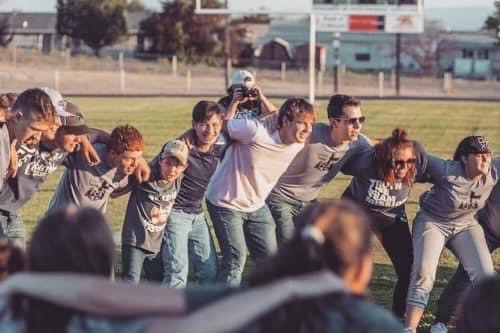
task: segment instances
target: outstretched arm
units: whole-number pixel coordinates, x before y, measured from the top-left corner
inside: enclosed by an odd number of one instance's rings
[[[185,297],[182,291],[156,286],[140,285],[138,286],[119,282],[115,283],[101,277],[86,275],[65,273],[55,274],[31,273],[19,273],[14,275],[0,284],[0,294],[6,295],[11,294],[20,294],[79,311],[105,316],[122,316],[161,315],[179,315],[186,311]]]
[[[180,333],[198,332],[211,333],[230,332],[240,329],[254,320],[281,305],[292,300],[315,297],[334,292],[341,292],[345,290],[344,282],[330,272],[322,271],[294,278],[289,278],[281,280],[227,297],[220,301],[205,307],[182,319],[163,318],[154,321],[147,331],[149,333],[158,333],[167,331],[174,331]]]

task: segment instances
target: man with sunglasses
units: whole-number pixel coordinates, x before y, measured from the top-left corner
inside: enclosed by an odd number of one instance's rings
[[[281,177],[266,201],[275,221],[278,245],[280,245],[291,238],[295,230],[294,219],[304,207],[317,198],[322,188],[326,185],[335,177],[342,167],[351,157],[370,149],[368,139],[360,134],[365,118],[362,113],[360,101],[350,96],[338,94],[331,97],[327,109],[329,124],[317,123],[313,125],[312,132],[309,140],[292,162],[286,171]]]

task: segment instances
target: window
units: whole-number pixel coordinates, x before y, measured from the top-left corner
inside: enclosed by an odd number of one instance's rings
[[[356,61],[362,62],[366,62],[370,61],[371,57],[372,56],[368,53],[356,53],[355,56]]]
[[[463,49],[462,54],[462,58],[468,59],[472,59],[473,57],[473,51],[471,51],[473,50]]]
[[[483,50],[478,50],[477,53],[477,58],[480,59],[486,60],[489,59],[489,50],[485,49],[481,49]]]

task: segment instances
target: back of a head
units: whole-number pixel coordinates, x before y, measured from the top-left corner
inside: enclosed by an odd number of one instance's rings
[[[328,118],[333,118],[337,119],[345,116],[345,107],[352,106],[358,107],[361,106],[361,101],[349,95],[337,94],[331,97],[328,104],[327,109],[327,114]]]
[[[43,120],[50,121],[54,119],[55,115],[55,109],[49,96],[45,92],[38,88],[24,90],[16,99],[12,107],[12,112],[18,112],[22,113],[24,117],[30,117],[35,120]]]
[[[255,285],[266,283],[276,279],[303,274],[324,269],[328,269],[340,276],[347,270],[357,266],[371,251],[371,232],[368,218],[355,203],[344,200],[326,200],[311,204],[305,208],[297,218],[297,230],[294,237],[277,254],[266,262],[260,265],[258,269],[250,274],[249,283]]]
[[[486,278],[470,288],[463,296],[457,314],[456,329],[457,333],[485,333],[500,332],[500,278],[498,275]]]
[[[29,270],[36,272],[75,272],[105,276],[110,276],[113,263],[114,244],[111,232],[104,216],[97,210],[90,208],[71,208],[52,212],[43,217],[34,231],[28,251]]]

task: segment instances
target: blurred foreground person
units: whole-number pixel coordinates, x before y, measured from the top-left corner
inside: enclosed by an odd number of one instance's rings
[[[500,276],[489,277],[472,286],[463,296],[462,300],[459,305],[456,324],[456,333],[487,333],[500,332]]]

